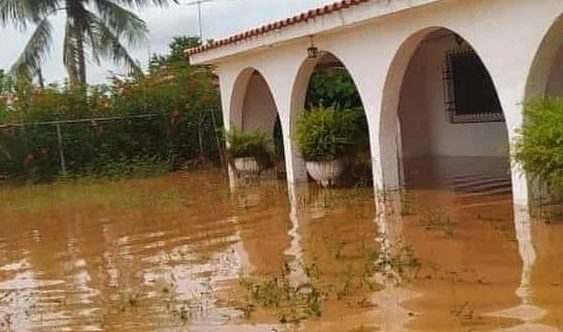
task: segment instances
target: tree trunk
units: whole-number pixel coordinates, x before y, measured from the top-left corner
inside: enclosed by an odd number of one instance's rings
[[[42,91],[45,87],[44,82],[44,78],[42,73],[42,69],[40,68],[38,68],[37,71],[37,76],[39,85]]]
[[[77,48],[78,63],[77,64],[79,83],[84,84],[86,84],[86,69],[84,43],[84,36],[83,29],[79,29],[76,36]]]

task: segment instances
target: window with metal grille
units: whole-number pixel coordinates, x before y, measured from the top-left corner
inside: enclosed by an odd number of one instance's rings
[[[495,88],[490,75],[479,57],[475,52],[466,50],[459,50],[451,52],[446,55],[446,61],[444,73],[445,96],[446,110],[451,123],[502,122],[504,118],[501,105]]]

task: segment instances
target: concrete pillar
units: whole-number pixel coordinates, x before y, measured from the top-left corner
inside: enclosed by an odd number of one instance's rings
[[[231,117],[231,107],[232,103],[231,100],[233,93],[237,77],[234,71],[224,70],[222,71],[220,67],[217,72],[219,79],[221,98],[222,112],[224,127],[225,131],[229,130],[233,119]],[[229,186],[232,192],[236,187],[236,176],[234,171],[228,162],[227,166],[229,181]]]
[[[371,136],[372,162],[376,194],[400,190],[402,185],[402,150],[400,124],[398,114],[401,90],[408,66],[416,50],[424,38],[437,28],[427,28],[411,34],[401,34],[387,42],[391,45],[387,54],[379,51],[379,62],[383,64],[376,71],[379,78],[371,101],[366,102],[370,108],[368,112],[371,116],[370,125]]]
[[[287,116],[282,119],[282,125],[284,148],[286,168],[287,183],[294,184],[301,182],[306,182],[308,178],[304,160],[300,152],[294,139],[294,125],[292,124],[292,120],[290,116]]]
[[[518,131],[524,123],[524,118],[523,113],[524,111],[522,103],[514,103],[514,105],[508,109],[505,108],[505,115],[509,112],[511,113],[507,119],[508,133],[509,137],[508,137],[511,153],[510,151],[511,171],[512,189],[513,201],[516,209],[528,208],[529,204],[529,198],[530,200],[528,185],[528,177],[520,164],[515,160],[512,147],[513,147],[518,137]]]
[[[399,159],[401,154],[399,150],[401,148],[398,137],[399,133],[397,129],[398,117],[396,111],[388,114],[384,114],[382,109],[369,110],[375,113],[381,113],[379,118],[374,116],[369,125],[370,131],[370,141],[374,187],[377,195],[385,195],[385,193],[399,190],[401,187],[400,174],[399,170],[400,164]]]
[[[287,116],[282,119],[282,127],[284,134],[284,147],[286,154],[286,162],[287,178],[289,183],[307,182],[308,177],[304,160],[295,141],[294,136],[299,115],[304,110],[307,92],[311,74],[312,74],[317,63],[317,61],[303,57],[298,61],[294,77],[291,79],[292,83],[287,97],[284,101]]]

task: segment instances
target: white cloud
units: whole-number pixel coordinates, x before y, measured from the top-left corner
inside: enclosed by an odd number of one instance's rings
[[[205,39],[215,39],[257,26],[270,21],[283,18],[310,8],[333,2],[335,0],[215,0],[202,4],[204,35]],[[163,53],[167,51],[169,43],[173,36],[182,35],[198,35],[197,12],[197,7],[183,5],[191,0],[179,0],[183,3],[178,5],[172,4],[167,8],[146,8],[140,14],[146,21],[150,29],[149,39],[146,45],[142,45],[130,51],[134,57],[146,65],[149,53]],[[23,32],[10,28],[1,28],[0,33],[0,68],[8,69],[15,60],[23,48],[31,31]],[[55,30],[55,40],[50,57],[44,67],[44,75],[48,81],[60,80],[66,76],[62,62],[62,37],[64,30],[64,21],[62,17],[58,17],[54,20]],[[120,72],[112,63],[103,63],[100,67],[93,63],[89,63],[88,70],[88,79],[90,83],[99,83],[105,80],[110,70]]]

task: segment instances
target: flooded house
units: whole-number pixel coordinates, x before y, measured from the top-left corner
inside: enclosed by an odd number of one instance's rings
[[[341,67],[349,72],[360,94],[368,125],[372,170],[376,193],[396,190],[407,184],[435,183],[496,191],[511,191],[515,206],[526,206],[536,191],[524,172],[511,156],[510,148],[525,120],[523,103],[532,97],[545,95],[558,96],[563,95],[563,3],[559,0],[479,0],[475,1],[411,0],[344,0],[185,51],[191,63],[213,66],[219,76],[225,125],[245,131],[258,129],[272,133],[278,116],[282,127],[287,182],[295,183],[307,180],[305,164],[296,146],[294,138],[297,114],[304,108],[307,86],[314,68],[319,65]]]
[[[281,179],[252,181],[234,188],[224,169],[209,167],[121,178],[68,178],[41,185],[0,186],[0,331],[257,331],[355,332],[364,331],[562,331],[563,323],[563,210],[558,202],[538,214],[525,208],[539,192],[514,159],[510,147],[525,122],[524,101],[537,96],[563,96],[563,0],[345,0],[185,51],[192,64],[211,66],[219,79],[225,127],[244,133],[258,130],[274,138],[283,150]],[[296,139],[300,117],[308,107],[310,86],[319,70],[347,74],[358,92],[353,95],[364,117],[362,154],[370,181],[329,189],[311,185],[305,159]]]

